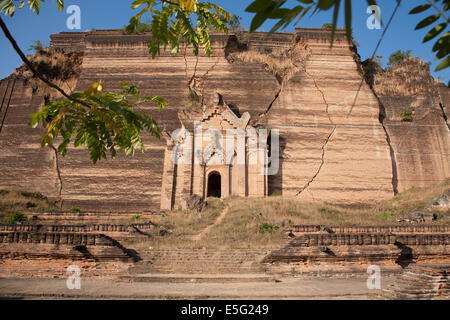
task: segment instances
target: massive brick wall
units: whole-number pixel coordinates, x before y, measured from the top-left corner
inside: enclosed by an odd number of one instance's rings
[[[445,117],[444,101],[439,101],[439,96],[427,96],[421,97],[407,96],[379,96],[381,102],[386,110],[386,118],[384,122],[389,133],[395,156],[396,170],[396,189],[400,192],[413,187],[421,187],[437,183],[446,177],[450,177],[450,132]],[[413,122],[401,121],[400,112],[410,106],[414,108],[415,113]]]
[[[55,169],[55,155],[54,151],[48,148],[42,149],[39,141],[43,131],[31,128],[28,124],[31,114],[39,109],[43,104],[44,99],[32,92],[31,87],[21,80],[5,79],[0,82],[0,100],[1,106],[0,119],[2,125],[0,133],[0,188],[36,191],[41,191],[45,194],[52,200],[58,200],[58,180],[57,173]]]
[[[189,79],[195,79],[197,91],[203,93],[208,104],[217,91],[241,113],[248,111],[254,120],[265,114],[269,128],[280,129],[282,152],[281,168],[278,174],[269,180],[271,191],[310,200],[364,204],[393,195],[395,174],[399,169],[394,170],[387,135],[379,121],[380,105],[370,89],[362,80],[353,52],[340,32],[331,50],[324,30],[299,29],[294,33],[279,33],[268,37],[263,33],[255,33],[247,42],[248,48],[267,52],[277,48],[291,48],[294,39],[306,44],[311,53],[305,65],[282,88],[275,77],[262,63],[238,63],[227,60],[226,52],[229,36],[218,34],[212,36],[214,53],[212,57],[195,57],[190,49],[175,56],[165,53],[153,60],[148,52],[149,35],[124,35],[116,31],[98,31],[94,33],[62,33],[52,36],[52,45],[65,50],[84,51],[83,69],[75,90],[83,90],[96,81],[102,80],[106,91],[119,91],[122,80],[140,86],[142,95],[161,95],[169,101],[169,106],[161,113],[150,103],[143,108],[163,127],[170,131],[180,127],[177,111],[186,106]],[[15,188],[41,192],[56,200],[61,199],[64,207],[79,206],[86,210],[124,212],[159,209],[165,143],[147,135],[144,139],[146,153],[128,157],[120,155],[115,159],[92,164],[85,150],[70,149],[66,158],[56,156],[53,150],[39,148],[39,130],[27,126],[29,115],[43,104],[43,98],[35,95],[27,85],[18,80],[12,94],[11,101],[0,137],[0,188]],[[438,168],[445,159],[442,155],[448,153],[448,140],[439,140],[431,146],[435,161],[423,160],[428,171],[434,172],[433,181],[445,178],[449,172]],[[1,99],[10,95],[7,78],[0,85]],[[401,139],[402,131],[386,130],[395,136],[390,139]],[[430,176],[419,175],[417,183],[426,184]],[[445,125],[437,131],[444,133],[449,130]],[[419,156],[424,150],[420,147],[415,151]],[[432,132],[425,139],[433,139]]]
[[[298,196],[303,199],[342,202],[365,203],[375,198],[380,199],[392,196],[392,167],[386,135],[378,119],[379,107],[373,94],[368,86],[362,81],[350,47],[341,33],[331,49],[328,36],[319,30],[299,30],[301,38],[306,42],[311,54],[305,65],[305,70],[297,73],[282,90],[279,98],[274,104],[269,114],[269,123],[271,128],[280,128],[280,134],[285,142],[281,172],[273,181],[283,195]]]

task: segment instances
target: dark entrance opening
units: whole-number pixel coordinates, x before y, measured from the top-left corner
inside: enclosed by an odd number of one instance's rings
[[[221,177],[219,173],[215,172],[214,172],[209,175],[208,180],[208,188],[207,197],[213,197],[220,198],[221,196]]]

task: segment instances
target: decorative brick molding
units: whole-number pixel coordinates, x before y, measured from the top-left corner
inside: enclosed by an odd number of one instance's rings
[[[61,232],[70,233],[74,232],[78,233],[83,232],[133,232],[136,228],[140,230],[147,230],[157,226],[150,222],[149,223],[135,224],[130,225],[108,224],[96,224],[74,225],[10,225],[0,224],[0,232],[6,232],[4,231],[13,232]]]
[[[102,234],[73,233],[60,233],[46,232],[42,233],[24,232],[19,232],[0,232],[0,243],[24,243],[43,244],[66,245],[86,245],[93,246],[97,245],[108,246],[113,246],[113,239]]]
[[[396,233],[419,233],[442,232],[440,233],[450,232],[450,225],[404,225],[406,226],[398,225],[392,225],[388,226],[337,226],[325,227],[334,233],[389,233],[387,232]],[[303,225],[291,226],[293,227],[287,228],[291,231],[304,233],[313,232],[318,232],[324,229],[324,226]]]
[[[41,233],[37,232],[0,232],[0,256],[9,257],[42,258],[47,257],[57,259],[65,259],[69,258],[76,259],[101,260],[140,261],[139,257],[135,252],[124,247],[116,240],[104,234],[84,233],[61,233],[45,232]]]
[[[292,247],[300,246],[307,247],[312,246],[343,245],[347,246],[356,245],[360,246],[371,245],[393,245],[397,243],[400,243],[404,245],[450,245],[450,234],[401,234],[397,235],[393,234],[369,233],[340,233],[336,234],[307,234],[297,237],[289,243]]]

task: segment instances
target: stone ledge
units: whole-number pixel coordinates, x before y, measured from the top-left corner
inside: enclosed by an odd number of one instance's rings
[[[0,224],[0,232],[6,232],[4,231],[13,232],[63,232],[70,233],[77,232],[75,233],[86,232],[134,232],[136,227],[140,230],[145,230],[150,229],[157,226],[151,222],[146,223],[136,224],[127,225],[111,224],[94,224],[72,225],[42,225],[38,224],[34,225],[10,225]]]
[[[337,234],[305,234],[298,237],[291,241],[288,246],[295,247],[328,246],[326,245],[354,245],[358,246],[375,245],[427,245],[450,245],[450,234],[441,233],[423,234],[397,234],[365,233],[341,233]]]
[[[404,226],[399,225],[375,226],[334,226],[326,227],[322,226],[306,225],[297,225],[286,229],[286,230],[294,232],[308,233],[324,231],[334,233],[386,233],[390,232],[403,233],[415,233],[446,232],[450,232],[450,225],[424,225],[410,226],[412,225]]]

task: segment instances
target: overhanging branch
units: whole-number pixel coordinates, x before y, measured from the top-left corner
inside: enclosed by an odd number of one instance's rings
[[[0,16],[0,26],[7,39],[9,40],[12,46],[16,52],[27,66],[32,72],[34,76],[38,78],[42,81],[48,86],[56,90],[69,100],[73,102],[78,103],[88,108],[92,107],[86,103],[82,101],[72,97],[68,94],[65,91],[55,84],[46,79],[39,71],[35,69],[33,65],[27,58],[20,48],[8,29],[2,18]]]

